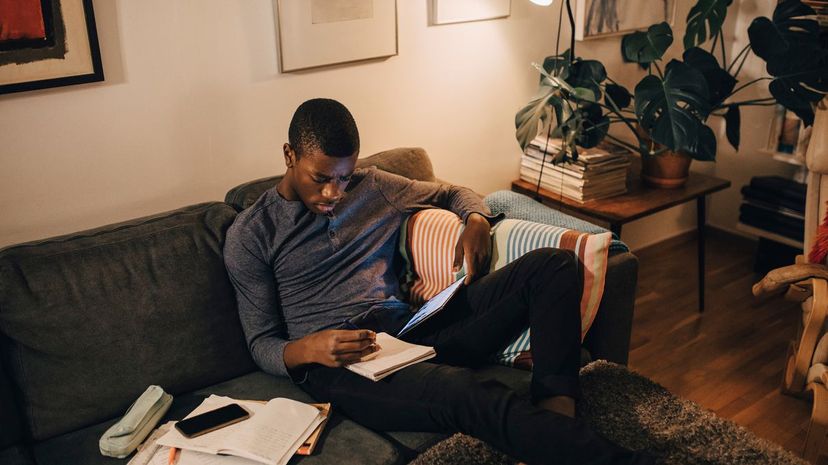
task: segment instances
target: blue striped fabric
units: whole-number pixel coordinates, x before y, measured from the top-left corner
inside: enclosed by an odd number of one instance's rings
[[[496,270],[517,259],[532,250],[547,247],[557,247],[574,251],[581,266],[580,270],[584,285],[580,303],[582,334],[582,338],[589,329],[599,308],[605,281],[608,251],[611,239],[610,232],[594,234],[522,220],[506,219],[493,226],[493,250],[491,270]],[[530,331],[527,327],[519,336],[493,357],[496,363],[528,369],[532,367],[531,354]]]
[[[566,230],[562,229],[551,230],[545,225],[538,223],[528,224],[524,227],[518,228],[510,235],[506,259],[508,263],[518,258],[527,252],[539,248],[546,247],[550,244],[557,244],[560,240]]]
[[[500,353],[495,354],[495,362],[507,366],[516,366],[516,360],[518,356],[530,350],[530,330],[526,329],[510,344],[503,349]]]
[[[484,201],[494,215],[503,214],[508,218],[531,221],[595,234],[608,231],[601,227],[553,209],[540,203],[525,195],[505,190],[500,190],[485,196]],[[609,252],[629,252],[629,247],[613,234],[613,240],[610,245]]]

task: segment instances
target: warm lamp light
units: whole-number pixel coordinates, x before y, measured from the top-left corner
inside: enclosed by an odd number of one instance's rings
[[[529,0],[533,3],[542,6],[547,6],[551,5],[554,1],[555,0]]]

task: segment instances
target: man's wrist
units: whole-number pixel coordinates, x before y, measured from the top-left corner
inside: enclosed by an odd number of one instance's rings
[[[303,339],[292,341],[287,344],[284,349],[283,355],[286,368],[292,369],[310,362],[307,358],[306,352],[304,348]]]

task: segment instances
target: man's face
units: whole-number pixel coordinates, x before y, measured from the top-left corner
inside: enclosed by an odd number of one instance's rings
[[[349,157],[336,157],[328,156],[318,150],[307,150],[301,157],[297,157],[293,149],[287,145],[285,155],[292,172],[290,186],[294,194],[312,213],[327,215],[333,212],[335,205],[345,196],[345,191],[355,167],[358,154],[355,153]]]

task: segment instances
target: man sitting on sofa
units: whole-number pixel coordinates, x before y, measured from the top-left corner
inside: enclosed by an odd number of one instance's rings
[[[359,423],[378,430],[461,432],[491,443],[512,457],[531,463],[649,463],[649,459],[612,444],[572,418],[577,395],[580,347],[579,282],[574,255],[568,251],[544,248],[528,254],[492,274],[486,275],[491,243],[488,209],[471,190],[442,184],[414,181],[373,168],[354,170],[359,151],[359,134],[352,116],[341,103],[327,99],[314,99],[299,105],[289,126],[289,141],[283,148],[287,171],[280,183],[240,214],[228,232],[224,251],[227,268],[236,291],[241,320],[253,359],[267,373],[289,377],[320,402],[328,402]],[[441,313],[404,336],[407,341],[436,347],[436,359],[413,365],[375,383],[342,367],[378,350],[374,332],[396,333],[412,314],[398,283],[395,255],[400,226],[409,213],[431,207],[449,208],[466,223],[456,249],[455,267],[467,264],[466,283]],[[529,324],[534,365],[530,399],[521,398],[502,384],[477,382],[468,367],[480,364]],[[370,311],[382,321],[371,327],[342,330],[344,321]]]

